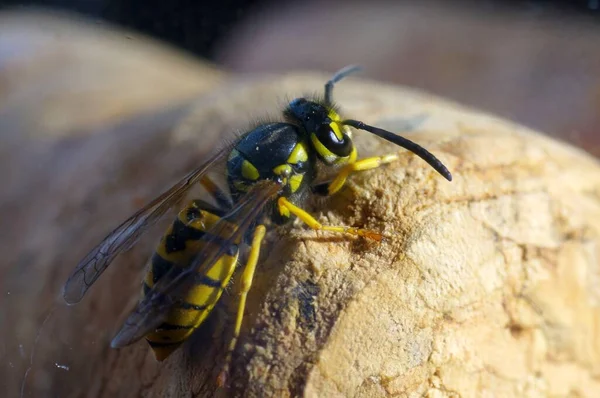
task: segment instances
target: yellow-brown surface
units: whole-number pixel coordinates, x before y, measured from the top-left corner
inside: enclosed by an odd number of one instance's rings
[[[222,395],[247,396],[485,396],[595,396],[599,395],[600,333],[599,289],[600,197],[600,167],[596,161],[580,151],[519,126],[422,93],[352,78],[337,87],[335,95],[345,115],[396,131],[410,118],[427,115],[416,131],[407,136],[434,152],[453,171],[454,181],[449,184],[415,156],[404,152],[400,161],[378,170],[356,175],[338,195],[311,208],[321,222],[382,229],[389,238],[382,243],[312,232],[301,226],[271,234],[252,289],[229,391]],[[119,351],[110,349],[108,342],[138,295],[142,266],[156,242],[149,239],[117,260],[79,306],[65,307],[58,298],[62,283],[80,258],[115,225],[201,160],[218,136],[266,113],[275,116],[286,97],[320,90],[327,75],[309,74],[232,79],[198,65],[196,100],[191,108],[169,107],[159,101],[138,116],[105,120],[88,131],[32,137],[6,134],[14,150],[2,159],[2,174],[7,173],[9,190],[2,192],[2,236],[1,367],[0,379],[10,397],[19,394],[26,369],[25,396],[212,396],[223,351],[226,319],[230,319],[237,279],[221,307],[189,343],[160,365],[144,342]],[[355,134],[362,154],[385,153],[396,148],[364,133]],[[76,111],[80,98],[59,108],[66,115]],[[161,99],[161,89],[151,94]]]

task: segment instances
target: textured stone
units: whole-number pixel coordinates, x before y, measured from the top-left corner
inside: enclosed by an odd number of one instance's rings
[[[388,237],[381,243],[311,231],[300,225],[270,233],[249,299],[229,391],[219,391],[222,396],[511,396],[598,396],[600,354],[599,313],[600,169],[596,161],[585,153],[515,124],[409,89],[352,78],[336,87],[335,97],[345,115],[396,131],[415,119],[424,120],[407,136],[432,151],[451,169],[455,179],[448,183],[417,157],[403,150],[400,160],[384,168],[355,175],[337,196],[312,204],[311,211],[324,223],[379,229]],[[76,137],[51,132],[52,139],[44,142],[45,168],[24,171],[17,189],[3,194],[0,215],[5,226],[2,238],[2,326],[2,380],[10,396],[18,394],[26,369],[25,391],[35,396],[212,396],[227,334],[226,321],[235,302],[236,280],[220,307],[190,342],[163,363],[156,363],[144,341],[122,350],[109,349],[109,340],[139,295],[140,272],[161,230],[119,258],[77,307],[65,307],[58,297],[62,284],[79,259],[115,225],[203,159],[217,138],[267,114],[275,118],[288,97],[320,91],[327,75],[298,73],[282,76],[226,78],[207,93],[199,92],[193,106],[184,110],[158,107]],[[387,153],[398,149],[365,133],[354,134],[362,155]],[[26,145],[42,145],[34,139]]]

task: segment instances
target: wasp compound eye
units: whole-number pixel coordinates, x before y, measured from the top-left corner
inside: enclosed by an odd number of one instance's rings
[[[349,156],[352,150],[352,143],[349,137],[342,133],[337,134],[333,129],[330,124],[322,124],[317,130],[316,135],[319,141],[330,151],[334,154],[340,157],[344,157]]]

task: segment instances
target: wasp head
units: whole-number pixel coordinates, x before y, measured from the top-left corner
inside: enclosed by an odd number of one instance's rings
[[[304,98],[297,98],[290,102],[286,112],[287,117],[300,126],[320,159],[327,164],[339,164],[346,163],[351,159],[356,159],[356,149],[353,144],[349,127],[342,124],[339,116],[333,108],[314,101],[310,101]]]

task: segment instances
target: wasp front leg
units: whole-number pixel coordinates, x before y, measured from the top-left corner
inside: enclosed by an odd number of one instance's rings
[[[264,225],[258,225],[255,229],[251,246],[250,253],[241,278],[241,284],[239,294],[239,301],[235,324],[233,334],[228,347],[224,365],[217,379],[218,384],[221,388],[226,384],[233,353],[240,333],[246,301],[247,295],[251,287],[256,267],[259,257],[261,244],[266,233],[266,229]]]
[[[293,204],[284,197],[280,197],[278,200],[278,206],[281,215],[289,217],[291,213],[297,217],[311,228],[315,230],[320,230],[338,233],[345,233],[357,236],[361,236],[378,241],[382,241],[383,237],[380,232],[371,230],[340,226],[325,226],[320,223],[311,215],[306,211],[299,207]]]
[[[336,176],[329,184],[327,188],[327,193],[331,195],[339,191],[344,185],[349,175],[355,172],[370,170],[395,161],[399,159],[398,154],[390,154],[386,155],[366,158],[343,166]]]

